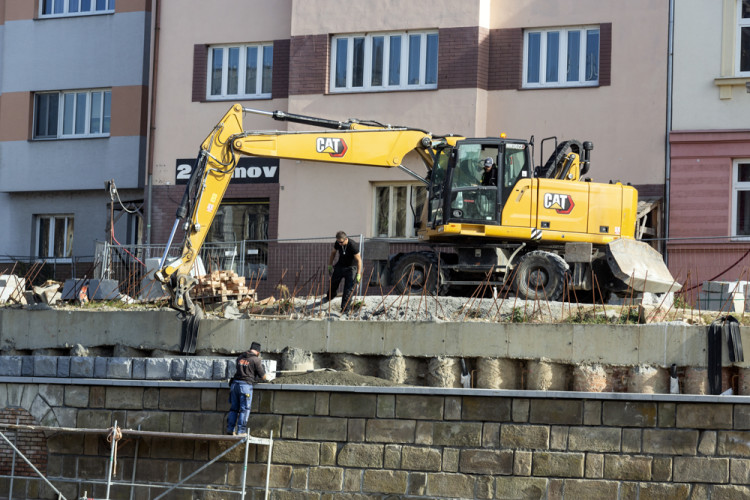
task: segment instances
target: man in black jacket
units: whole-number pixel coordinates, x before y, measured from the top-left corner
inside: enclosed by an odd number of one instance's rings
[[[260,352],[261,347],[259,343],[253,341],[248,351],[241,354],[236,360],[236,373],[231,381],[230,390],[230,409],[227,420],[226,434],[231,435],[247,434],[247,424],[250,413],[253,389],[253,384],[260,381],[267,381],[268,377],[261,363]]]
[[[361,257],[357,243],[349,239],[344,231],[339,231],[336,235],[336,240],[328,261],[328,270],[331,275],[330,288],[323,300],[323,303],[333,299],[336,295],[339,286],[342,279],[344,280],[344,287],[341,305],[341,310],[344,314],[350,310],[355,284],[360,282],[362,270],[362,262]],[[333,262],[338,253],[338,259],[334,267]]]

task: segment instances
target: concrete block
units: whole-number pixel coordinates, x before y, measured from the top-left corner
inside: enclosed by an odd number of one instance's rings
[[[142,358],[137,358],[132,360],[132,379],[137,380],[142,380],[146,378],[146,359]]]
[[[33,356],[34,368],[34,377],[57,377],[57,357],[53,356]]]
[[[227,361],[222,359],[214,359],[213,362],[212,372],[211,379],[214,380],[223,380],[227,379]]]
[[[33,376],[34,372],[34,360],[32,356],[22,356],[22,365],[21,376],[25,377],[29,377]]]
[[[155,279],[154,275],[155,271],[159,269],[160,265],[160,258],[150,258],[145,261],[147,273],[146,274],[141,281],[140,290],[138,297],[141,300],[154,300],[166,297],[167,295],[164,291],[160,283]]]
[[[170,376],[174,380],[185,380],[186,372],[186,360],[178,358],[171,359]]]
[[[57,377],[62,378],[68,378],[70,375],[70,366],[71,358],[67,356],[62,357],[58,357],[57,364]]]
[[[15,275],[0,275],[0,305],[10,300],[16,302],[20,300],[26,287],[26,280]]]
[[[19,377],[22,373],[22,356],[0,356],[0,376],[15,377]]]
[[[94,378],[107,378],[107,370],[108,358],[100,357],[96,357],[94,360]]]
[[[209,359],[198,359],[192,358],[186,360],[185,373],[185,380],[211,380],[213,372],[213,361]]]
[[[70,357],[70,377],[75,378],[91,378],[94,376],[95,358],[87,357]]]
[[[132,375],[132,359],[130,358],[114,357],[109,359],[107,365],[107,378],[118,379],[130,379]]]
[[[145,378],[151,380],[169,380],[171,375],[171,360],[167,358],[147,358],[145,365]]]

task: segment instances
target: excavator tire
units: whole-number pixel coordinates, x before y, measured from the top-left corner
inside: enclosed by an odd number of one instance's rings
[[[568,265],[559,255],[549,252],[537,250],[526,253],[520,258],[515,274],[514,285],[517,295],[521,298],[529,300],[545,300],[554,301],[559,300],[562,294]]]
[[[394,265],[392,274],[395,285],[395,291],[399,294],[421,294],[425,292],[432,294],[438,292],[438,264],[436,254],[429,252],[415,252],[403,255]]]

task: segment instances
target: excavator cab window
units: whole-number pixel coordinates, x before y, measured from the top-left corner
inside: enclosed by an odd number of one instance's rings
[[[490,143],[478,142],[469,140],[460,142],[454,151],[451,171],[449,176],[450,182],[450,220],[458,222],[495,223],[498,219],[498,165],[500,146],[498,142]]]

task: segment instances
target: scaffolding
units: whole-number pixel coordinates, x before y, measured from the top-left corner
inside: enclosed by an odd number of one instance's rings
[[[106,495],[104,500],[109,500],[111,486],[131,486],[130,499],[134,498],[134,489],[138,487],[167,488],[153,499],[160,500],[173,490],[183,489],[195,491],[217,491],[217,488],[201,488],[194,485],[182,486],[187,481],[239,446],[245,444],[241,489],[221,488],[221,492],[233,495],[239,495],[241,499],[245,500],[249,450],[251,444],[269,446],[266,468],[265,489],[265,500],[269,499],[270,468],[273,449],[273,433],[271,429],[269,438],[254,437],[249,434],[237,435],[198,434],[151,431],[127,429],[120,429],[115,421],[113,426],[106,429],[75,428],[14,424],[0,424],[0,437],[3,445],[8,445],[13,451],[13,456],[10,476],[0,476],[11,480],[7,499],[13,499],[13,482],[15,478],[16,457],[20,456],[32,469],[58,496],[58,500],[68,500],[21,451],[6,435],[7,430],[15,430],[16,435],[18,430],[41,431],[48,433],[87,434],[104,434],[110,444],[110,454],[108,458],[106,477],[102,480],[88,479],[83,481],[78,479],[56,478],[57,482],[84,482],[94,484],[106,484]],[[224,441],[235,442],[233,445],[173,485],[135,482],[140,439],[148,437],[201,440],[208,441]],[[118,441],[128,435],[136,438],[132,475],[130,481],[114,480]],[[84,498],[92,499],[84,494]]]

